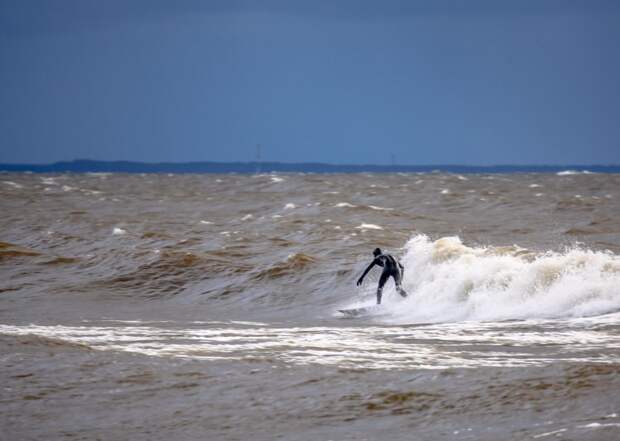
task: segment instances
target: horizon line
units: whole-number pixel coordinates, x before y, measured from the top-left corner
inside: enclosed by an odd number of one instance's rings
[[[614,167],[620,167],[620,163],[544,163],[540,164],[528,163],[502,163],[484,164],[444,163],[422,164],[391,164],[369,163],[342,163],[315,161],[300,161],[290,162],[273,160],[265,161],[224,161],[202,160],[180,161],[150,161],[117,159],[105,160],[82,158],[68,159],[49,162],[34,163],[24,162],[0,162],[0,171],[5,167],[46,167],[75,164],[117,164],[160,165],[181,165],[204,164],[231,165],[266,165],[270,164],[288,166],[315,165],[337,167],[368,167],[391,168],[407,168],[414,167],[418,168],[445,167],[483,168],[504,167],[531,167],[535,168],[560,167]]]

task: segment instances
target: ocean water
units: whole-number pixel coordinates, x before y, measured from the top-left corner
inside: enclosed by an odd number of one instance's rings
[[[0,333],[3,389],[0,401],[0,426],[3,439],[411,440],[620,439],[620,175],[566,171],[555,174],[264,174],[260,175],[72,174],[0,174]],[[397,294],[391,281],[385,286],[383,306],[362,317],[346,318],[337,310],[374,305],[379,269],[373,269],[359,289],[354,283],[371,260],[375,246],[394,255],[405,265],[406,300]]]

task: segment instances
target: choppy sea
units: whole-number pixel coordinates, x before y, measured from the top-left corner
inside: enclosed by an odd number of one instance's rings
[[[620,175],[565,171],[557,174],[261,174],[257,175],[77,174],[0,173],[0,358],[0,439],[421,440],[620,439]],[[388,281],[382,307],[352,319],[337,310],[374,305],[379,269],[373,270],[359,289],[355,283],[378,247],[398,258],[405,267],[403,286],[410,295],[403,300]]]

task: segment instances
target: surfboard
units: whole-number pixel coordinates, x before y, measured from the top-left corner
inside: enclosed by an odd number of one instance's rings
[[[378,309],[381,305],[373,305],[373,306],[357,308],[347,309],[341,309],[337,311],[348,317],[358,317],[370,314]]]

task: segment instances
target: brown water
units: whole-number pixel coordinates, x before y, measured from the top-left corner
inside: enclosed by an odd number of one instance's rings
[[[289,439],[294,440],[429,439],[617,439],[620,434],[618,375],[620,371],[620,175],[566,174],[456,175],[437,174],[347,175],[62,175],[0,174],[0,336],[3,368],[0,419],[5,439]],[[360,318],[345,319],[337,309],[372,305],[379,270],[372,270],[361,289],[354,285],[376,246],[395,255],[406,265],[404,285],[410,296],[402,300],[388,281],[382,307]]]

